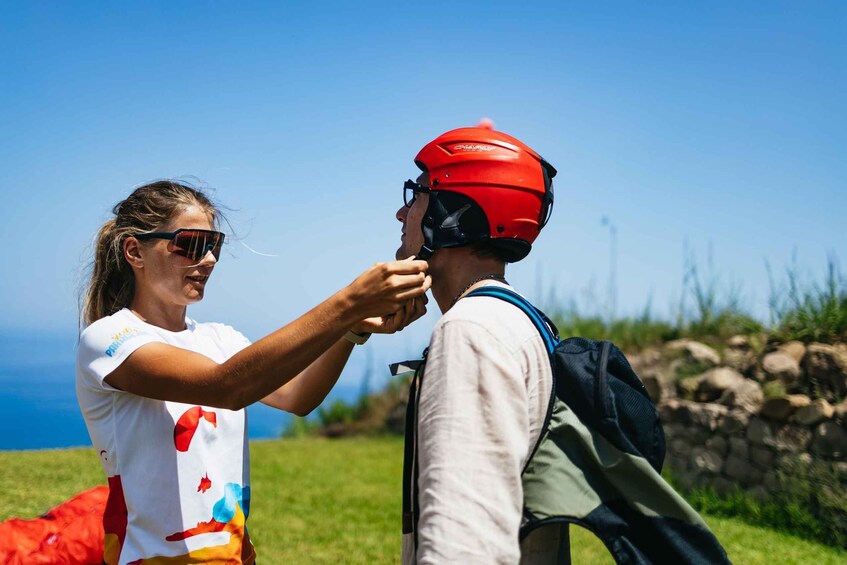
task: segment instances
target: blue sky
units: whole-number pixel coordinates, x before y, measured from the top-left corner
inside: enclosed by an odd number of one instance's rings
[[[829,256],[846,258],[847,166],[847,7],[841,2],[584,3],[430,2],[424,4],[325,2],[318,5],[244,2],[45,3],[0,1],[0,191],[6,214],[0,226],[0,335],[73,335],[76,325],[76,294],[93,235],[113,206],[137,185],[160,177],[193,177],[215,189],[243,243],[273,258],[252,253],[233,236],[202,303],[189,312],[195,319],[228,322],[255,339],[293,319],[377,261],[390,259],[400,239],[396,219],[402,181],[416,173],[411,159],[422,145],[442,132],[490,117],[497,128],[523,139],[557,167],[555,213],[529,259],[508,269],[509,280],[536,300],[577,301],[582,309],[604,311],[608,300],[611,234],[600,218],[609,218],[617,233],[617,312],[634,315],[650,301],[656,314],[667,314],[680,302],[685,245],[704,270],[710,254],[720,285],[737,285],[750,309],[764,317],[769,289],[766,261],[780,274],[795,256],[800,271],[819,277]],[[376,338],[370,353],[356,351],[359,364],[421,351],[435,313],[395,338]]]

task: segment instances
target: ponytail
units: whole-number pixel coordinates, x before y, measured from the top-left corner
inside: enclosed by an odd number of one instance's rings
[[[116,224],[116,220],[112,217],[101,227],[96,237],[93,265],[91,278],[83,298],[82,311],[83,324],[87,326],[97,320],[110,315],[129,305],[134,295],[135,283],[133,272],[123,257],[122,235]]]

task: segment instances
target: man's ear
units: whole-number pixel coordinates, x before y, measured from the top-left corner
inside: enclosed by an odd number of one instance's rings
[[[144,261],[141,252],[141,247],[138,241],[135,237],[129,236],[124,239],[122,249],[125,260],[129,263],[131,267],[142,269]]]

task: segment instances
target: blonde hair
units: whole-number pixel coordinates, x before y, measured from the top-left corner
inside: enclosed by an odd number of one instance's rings
[[[114,206],[112,212],[115,216],[105,222],[96,235],[90,278],[81,295],[80,318],[84,327],[131,304],[135,291],[134,274],[123,253],[123,241],[128,236],[141,233],[158,231],[176,216],[191,206],[198,206],[209,214],[215,227],[219,226],[221,214],[217,207],[203,191],[184,182],[164,180],[152,182],[137,188],[124,200]]]

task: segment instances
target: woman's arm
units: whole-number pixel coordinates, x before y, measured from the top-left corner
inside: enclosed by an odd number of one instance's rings
[[[296,320],[247,347],[220,365],[200,354],[161,343],[148,343],[134,352],[104,380],[115,388],[150,398],[234,409],[240,409],[269,395],[303,371],[342,337],[348,330],[367,318],[391,315],[400,311],[404,302],[424,294],[432,283],[426,274],[426,261],[400,261],[374,265],[347,286]]]
[[[306,416],[321,403],[337,381],[346,363],[353,348],[353,343],[341,338],[302,372],[275,391],[261,400],[267,405],[293,413],[299,416]],[[408,300],[399,312],[387,320],[379,319],[366,320],[354,327],[353,331],[357,333],[391,333],[399,331],[426,313],[426,295]]]

